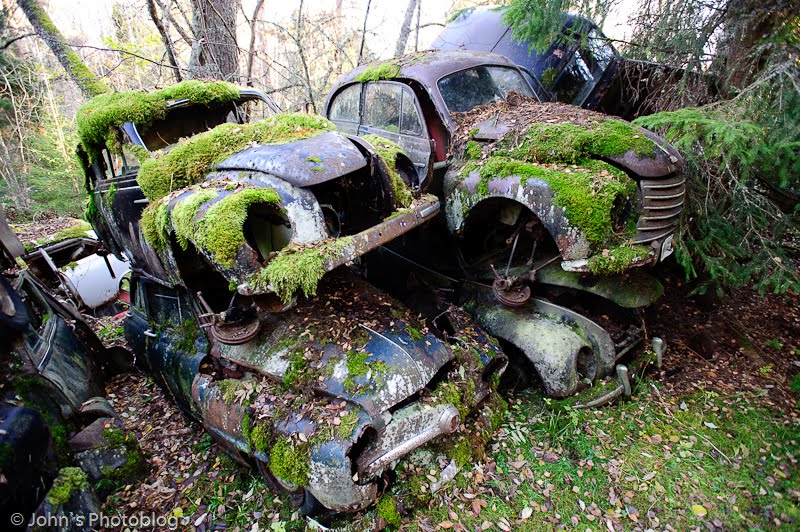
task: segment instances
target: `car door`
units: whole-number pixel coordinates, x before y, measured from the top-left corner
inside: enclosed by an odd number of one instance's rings
[[[154,378],[171,393],[178,403],[190,413],[197,414],[192,399],[192,383],[208,350],[208,340],[200,327],[190,299],[184,291],[139,278],[125,333],[134,336],[140,332],[139,340],[134,339],[134,348],[142,349],[141,336],[144,337],[143,354],[147,368]],[[142,330],[143,321],[147,324],[147,328]]]
[[[363,106],[358,134],[362,135],[373,134],[386,138],[400,145],[408,155],[414,165],[417,174],[415,186],[424,181],[432,164],[432,151],[431,140],[416,97],[409,87],[397,82],[387,81],[367,83],[364,89]]]

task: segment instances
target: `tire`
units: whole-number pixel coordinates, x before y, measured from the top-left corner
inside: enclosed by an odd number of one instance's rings
[[[20,296],[5,277],[0,276],[0,334],[10,337],[16,336],[25,330],[29,322],[29,318],[27,309]],[[13,307],[13,311],[9,310]]]

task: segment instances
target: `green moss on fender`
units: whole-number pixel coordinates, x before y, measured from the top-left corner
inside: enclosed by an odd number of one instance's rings
[[[249,278],[248,282],[255,290],[264,291],[269,285],[284,302],[290,301],[294,294],[300,289],[307,298],[316,295],[316,287],[326,272],[326,261],[334,258],[352,243],[352,237],[345,237],[321,242],[311,246],[290,245],[283,249],[259,272]]]
[[[184,140],[171,147],[168,152],[142,162],[137,178],[146,196],[152,201],[160,199],[173,191],[202,181],[208,172],[213,170],[216,165],[238,152],[254,144],[282,144],[312,137],[327,131],[335,131],[335,126],[323,117],[298,113],[277,115],[263,121],[247,124],[222,124],[209,131]]]
[[[308,484],[310,472],[310,443],[295,443],[286,438],[280,438],[272,447],[269,456],[270,461],[269,464],[270,470],[278,477],[297,486],[304,486]]]
[[[218,196],[218,192],[210,189],[202,189],[196,191],[194,194],[176,204],[171,213],[171,223],[175,230],[176,239],[179,244],[184,250],[188,248],[189,238],[193,233],[195,218],[201,206],[211,200]]]
[[[604,162],[595,160],[584,160],[578,167],[558,166],[548,166],[507,157],[492,156],[480,162],[469,162],[462,170],[462,175],[466,176],[473,171],[477,171],[481,179],[477,187],[477,192],[483,195],[488,194],[488,184],[491,180],[512,176],[519,176],[521,185],[525,185],[529,179],[541,179],[552,189],[555,205],[566,208],[566,215],[572,225],[582,230],[591,244],[597,247],[603,245],[613,234],[614,229],[612,219],[614,208],[621,198],[632,198],[636,190],[636,183],[622,171]]]
[[[588,267],[591,272],[598,275],[609,275],[621,273],[627,270],[632,265],[646,261],[650,255],[648,247],[642,246],[621,246],[593,256],[588,259]]]
[[[375,81],[393,79],[399,74],[400,69],[400,65],[395,62],[390,60],[379,64],[367,66],[362,72],[355,76],[355,80],[362,83],[369,81]]]
[[[140,225],[142,233],[145,239],[156,251],[160,253],[166,250],[169,244],[170,218],[166,203],[160,202],[149,205],[143,212],[140,221]]]
[[[54,481],[52,486],[47,496],[47,501],[54,506],[58,506],[66,504],[75,494],[88,488],[88,476],[80,467],[66,467],[61,469],[58,476]]]
[[[390,179],[397,203],[403,207],[407,207],[412,204],[413,198],[412,193],[408,186],[402,179],[397,171],[396,162],[398,154],[407,155],[401,147],[392,141],[376,135],[365,135],[363,138],[373,146],[388,168]]]

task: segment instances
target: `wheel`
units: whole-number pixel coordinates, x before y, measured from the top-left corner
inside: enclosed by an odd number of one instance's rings
[[[332,515],[331,511],[321,504],[309,491],[302,487],[295,491],[291,492],[284,489],[279,483],[269,469],[267,464],[256,458],[255,460],[257,468],[267,484],[274,493],[281,491],[287,492],[289,496],[291,504],[298,509],[301,515],[314,517],[318,520]]]
[[[12,286],[8,280],[0,275],[0,332],[4,336],[15,336],[25,330],[28,324],[29,320],[27,309],[20,296]]]

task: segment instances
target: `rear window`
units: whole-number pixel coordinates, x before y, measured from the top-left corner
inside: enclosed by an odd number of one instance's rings
[[[517,92],[529,97],[534,97],[533,92],[518,70],[512,68],[496,66],[480,66],[456,72],[438,81],[438,89],[450,113],[468,111],[479,105],[505,100],[510,92]]]

